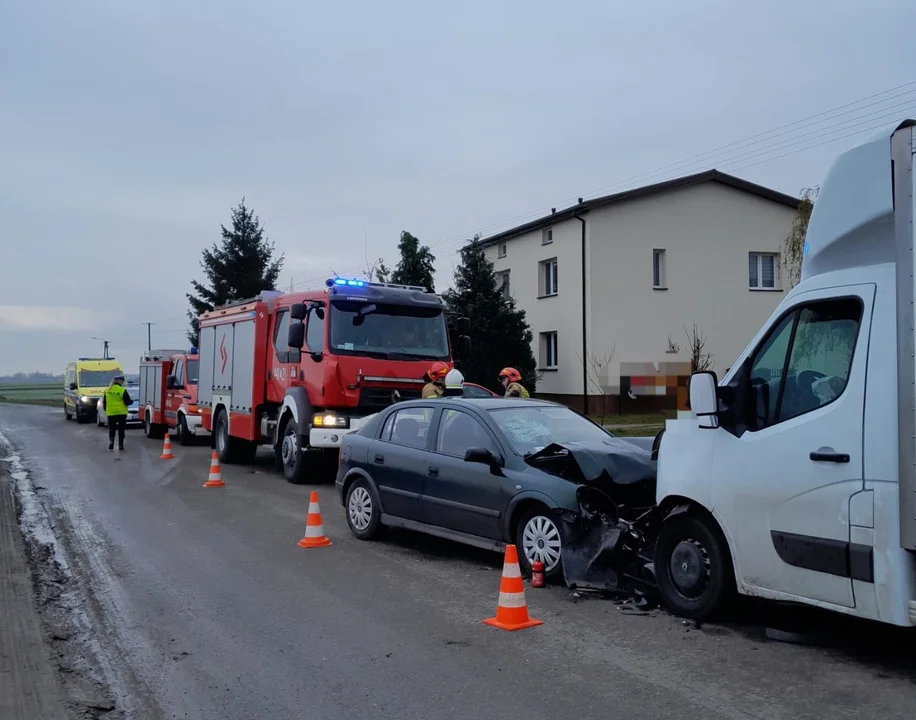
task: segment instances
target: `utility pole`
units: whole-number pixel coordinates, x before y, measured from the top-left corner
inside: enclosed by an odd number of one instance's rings
[[[147,322],[143,323],[140,323],[147,326],[148,334],[148,352],[152,351],[151,350],[151,326],[157,324],[153,322]]]
[[[103,359],[109,359],[109,341],[97,337],[93,337],[92,339],[103,343]]]

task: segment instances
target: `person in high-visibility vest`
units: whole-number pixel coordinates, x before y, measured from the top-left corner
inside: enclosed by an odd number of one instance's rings
[[[110,383],[103,396],[102,400],[107,419],[109,431],[109,451],[113,451],[116,431],[118,436],[119,450],[123,451],[125,438],[126,422],[129,407],[133,402],[124,386],[125,375],[117,375]]]
[[[510,367],[506,367],[501,370],[499,374],[499,379],[506,391],[504,397],[510,397],[529,398],[530,395],[526,388],[521,384],[521,375],[517,369]]]
[[[426,374],[427,382],[422,391],[421,398],[426,399],[441,397],[445,391],[445,379],[449,371],[449,367],[445,363],[440,361],[432,364]]]

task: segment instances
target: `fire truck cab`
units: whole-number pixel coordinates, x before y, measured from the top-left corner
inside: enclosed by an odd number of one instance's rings
[[[255,297],[200,315],[200,371],[199,394],[203,428],[212,431],[221,462],[251,460],[259,443],[273,446],[276,462],[290,482],[301,483],[322,456],[335,460],[343,435],[358,430],[369,416],[400,399],[419,398],[428,366],[435,361],[453,364],[445,314],[447,306],[439,296],[420,287],[368,282],[360,279],[330,278],[322,290],[285,294],[268,290]],[[469,323],[464,317],[458,323],[459,352],[470,352]]]
[[[195,436],[205,436],[209,434],[202,426],[200,409],[197,403],[199,359],[197,347],[189,350],[151,350],[140,357],[140,417],[146,437],[160,439],[167,432],[174,431],[180,445],[190,445]]]

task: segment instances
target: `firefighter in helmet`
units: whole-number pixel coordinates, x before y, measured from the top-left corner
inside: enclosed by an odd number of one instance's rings
[[[432,364],[427,371],[425,378],[427,382],[422,391],[421,395],[422,399],[437,398],[442,396],[445,392],[445,379],[449,371],[449,366],[445,363],[440,361]]]
[[[444,396],[462,396],[464,391],[464,375],[457,369],[451,369],[445,377],[445,385]]]
[[[529,398],[530,396],[527,390],[521,383],[521,375],[517,369],[510,367],[506,367],[501,370],[499,374],[499,379],[506,391],[504,397],[510,397]]]

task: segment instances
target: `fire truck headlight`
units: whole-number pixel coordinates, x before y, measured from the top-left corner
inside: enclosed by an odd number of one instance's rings
[[[344,416],[339,416],[334,413],[328,412],[323,413],[317,413],[313,415],[312,426],[318,428],[348,428],[350,419]]]

